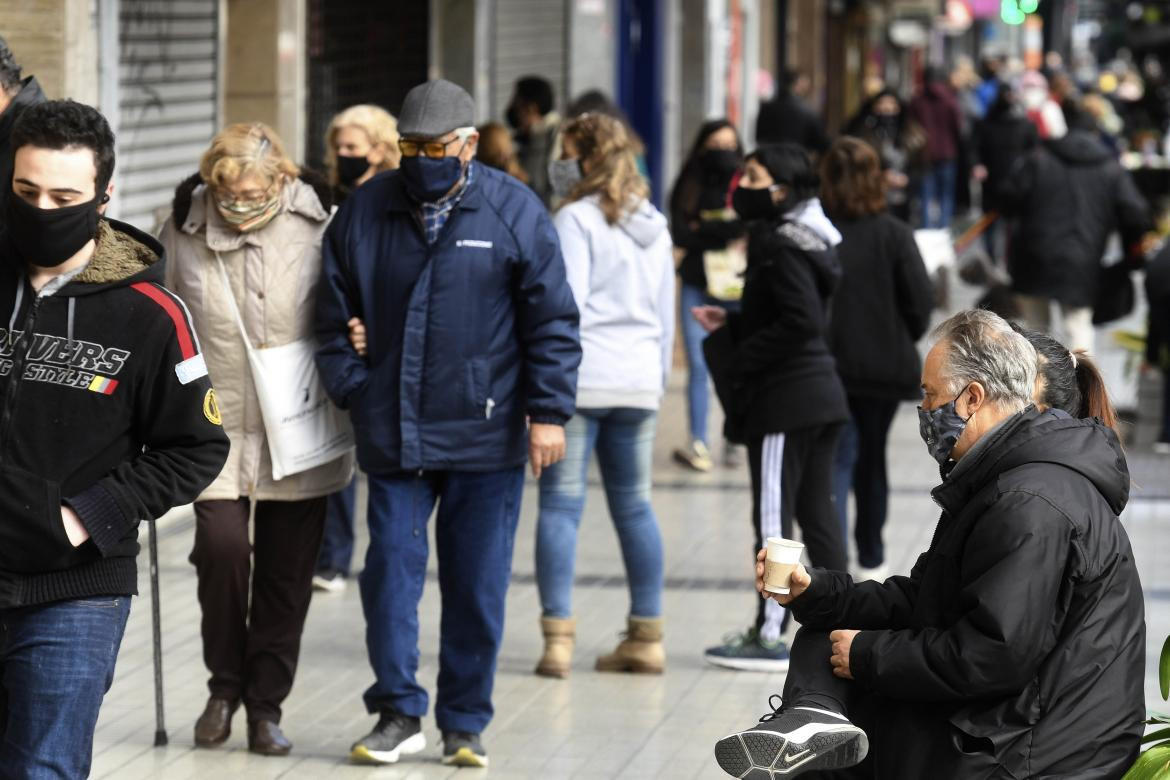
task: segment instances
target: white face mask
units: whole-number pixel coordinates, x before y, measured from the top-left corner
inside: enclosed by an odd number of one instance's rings
[[[560,198],[568,198],[576,186],[583,178],[583,173],[579,158],[572,158],[568,159],[554,160],[549,162],[548,169],[549,182],[555,195]]]

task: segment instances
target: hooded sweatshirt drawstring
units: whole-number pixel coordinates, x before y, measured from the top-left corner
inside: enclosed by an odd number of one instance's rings
[[[67,348],[71,348],[73,342],[76,301],[76,297],[69,297],[68,302],[67,329]]]
[[[24,296],[24,279],[20,278],[17,285],[15,301],[9,324],[9,337],[11,337]]]

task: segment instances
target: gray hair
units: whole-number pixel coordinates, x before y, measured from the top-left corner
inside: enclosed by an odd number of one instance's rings
[[[17,62],[6,40],[0,35],[0,91],[14,97],[19,90],[21,85],[21,67]],[[8,182],[3,185],[8,187]]]
[[[940,343],[945,342],[942,370],[949,392],[957,394],[969,383],[980,382],[987,394],[988,400],[1009,411],[1020,411],[1031,402],[1037,374],[1037,352],[1026,338],[1013,330],[1007,321],[992,312],[984,310],[966,310],[956,314],[937,327],[932,335]]]

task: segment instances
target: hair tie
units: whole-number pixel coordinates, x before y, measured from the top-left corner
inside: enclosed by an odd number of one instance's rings
[[[1069,354],[1072,361],[1073,367],[1075,371],[1078,366],[1078,362],[1076,356],[1074,352],[1070,351]]]

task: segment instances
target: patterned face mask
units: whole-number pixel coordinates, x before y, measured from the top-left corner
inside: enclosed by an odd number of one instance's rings
[[[941,465],[945,465],[950,458],[954,447],[970,418],[964,419],[956,412],[956,400],[966,391],[965,387],[953,400],[933,410],[926,410],[919,406],[917,410],[920,424],[920,436],[926,444],[929,454]]]
[[[216,197],[216,203],[217,211],[226,222],[234,227],[238,232],[247,232],[259,229],[268,224],[279,212],[281,197],[281,190],[277,187],[271,196],[265,201],[240,202],[233,199]]]

